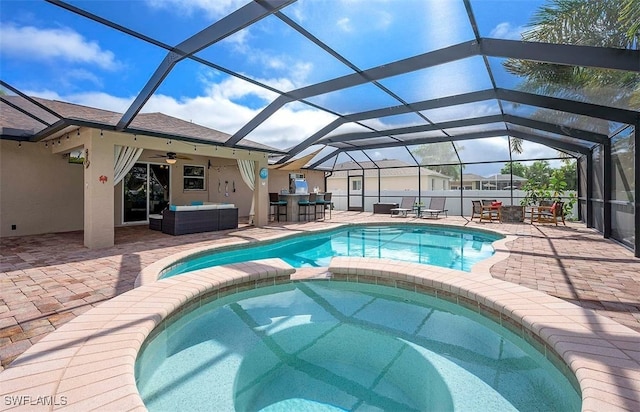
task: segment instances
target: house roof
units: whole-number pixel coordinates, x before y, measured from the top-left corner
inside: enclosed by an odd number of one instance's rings
[[[347,162],[335,165],[332,177],[346,177],[349,170],[363,170],[366,177],[378,177],[378,168],[380,171],[380,176],[385,177],[393,177],[410,176],[415,178],[417,174],[415,165],[411,165],[402,161],[395,159],[384,159],[379,161],[353,162]],[[425,167],[419,167],[421,176],[427,176],[440,178],[450,180],[450,177]]]
[[[523,177],[515,175],[501,174],[493,174],[482,179],[487,180],[508,181],[512,179],[515,181],[527,181],[527,179]]]
[[[476,174],[467,173],[463,173],[462,177],[464,181],[473,181],[485,179],[484,177]]]
[[[122,113],[55,100],[31,97],[32,101],[16,96],[5,96],[2,109],[0,113],[0,123],[2,134],[27,135],[39,136],[37,140],[46,140],[57,136],[62,129],[71,125],[110,129],[115,129],[118,121],[121,117]],[[223,145],[230,135],[220,131],[161,113],[139,113],[125,132],[142,134],[179,140],[188,140],[195,143],[215,144]],[[278,149],[246,139],[237,147],[279,153]]]
[[[466,173],[468,174],[463,174],[463,181],[467,182],[472,181],[495,181],[493,180],[502,181],[511,181],[511,175],[503,174],[496,174],[488,176],[479,176],[481,175]],[[527,179],[521,176],[513,175],[513,181],[527,181]]]

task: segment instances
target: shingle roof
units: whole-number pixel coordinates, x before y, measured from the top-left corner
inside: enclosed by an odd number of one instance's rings
[[[35,101],[59,115],[59,117],[34,104],[16,96],[3,96],[7,101],[27,111],[50,125],[64,119],[93,123],[98,127],[102,125],[106,127],[115,127],[123,114],[115,112],[66,102],[33,97]],[[186,121],[161,113],[140,113],[133,121],[129,127],[130,131],[146,131],[151,133],[199,140],[205,143],[214,143],[223,144],[231,136],[226,133],[191,122]],[[46,128],[46,124],[24,114],[3,102],[0,106],[0,124],[3,134],[10,131],[14,134],[19,131],[22,136],[33,135]],[[278,150],[266,145],[249,140],[244,138],[238,147],[252,148],[277,152]]]

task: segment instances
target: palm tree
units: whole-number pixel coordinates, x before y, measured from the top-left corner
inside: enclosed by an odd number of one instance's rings
[[[640,0],[552,0],[549,4],[541,7],[533,17],[530,27],[522,36],[525,41],[637,49],[640,35]],[[508,59],[504,64],[507,71],[524,79],[519,88],[526,91],[582,101],[605,101],[616,107],[640,108],[640,75],[632,72],[586,67],[580,67],[513,59]],[[563,124],[582,129],[601,132],[608,131],[608,122],[591,119],[586,123],[583,117],[562,113]],[[534,117],[555,123],[554,114],[538,112]],[[511,149],[514,153],[522,147],[520,139],[512,138]]]
[[[619,21],[624,27],[628,27],[627,34],[628,39],[632,42],[635,41],[637,48],[637,44],[640,38],[640,0],[626,0],[620,14]]]

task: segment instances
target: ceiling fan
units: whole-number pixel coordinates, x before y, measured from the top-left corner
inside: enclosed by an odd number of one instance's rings
[[[179,155],[174,152],[167,152],[166,155],[158,154],[150,157],[159,158],[165,158],[165,161],[169,164],[175,164],[177,160],[177,159],[186,160],[192,160],[192,159],[186,156]]]

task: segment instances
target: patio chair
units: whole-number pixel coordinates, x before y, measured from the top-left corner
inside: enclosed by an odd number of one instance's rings
[[[391,217],[395,215],[400,216],[407,217],[408,212],[412,212],[415,202],[416,197],[402,197],[401,204],[400,202],[400,207],[396,208],[390,208]]]
[[[481,218],[483,210],[482,208],[482,204],[480,200],[472,200],[472,215],[470,220],[473,221],[474,217],[476,217],[479,219]]]
[[[446,218],[448,210],[445,209],[446,197],[432,197],[428,208],[421,211],[422,217],[426,217],[425,214],[429,213],[429,217],[433,217],[438,218],[440,213],[444,213]]]
[[[499,202],[495,199],[480,199],[481,208],[481,212],[479,217],[481,222],[486,220],[491,222],[495,221],[502,222],[501,210],[502,202]]]
[[[534,215],[534,219],[532,219],[532,224],[534,220],[539,223],[555,223],[556,227],[558,224],[558,220],[559,218],[566,227],[566,223],[564,219],[564,202],[556,201],[550,206],[538,206],[532,214]]]

